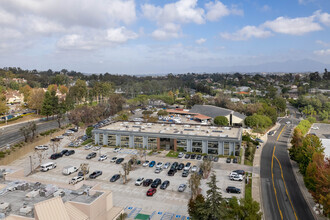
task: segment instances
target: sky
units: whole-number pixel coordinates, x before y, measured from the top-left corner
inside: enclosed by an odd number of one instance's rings
[[[277,67],[292,62],[288,71],[299,70],[307,70],[314,67],[300,64],[316,62],[330,67],[330,0],[187,0],[0,0],[0,67],[20,67],[24,69],[51,70],[66,69],[89,73],[136,74],[159,74],[197,72],[219,72],[246,68],[252,71],[256,66],[262,68],[264,64],[273,63],[269,71],[276,71]]]

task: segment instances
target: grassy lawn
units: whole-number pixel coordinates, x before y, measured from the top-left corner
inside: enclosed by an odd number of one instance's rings
[[[244,161],[244,165],[253,166],[253,160],[252,162],[246,159]]]
[[[252,199],[252,180],[253,179],[249,178],[249,183],[245,185],[245,199],[249,199],[248,198]],[[251,176],[250,173],[246,173],[247,174],[245,175],[250,177]]]
[[[88,139],[81,144],[82,145],[86,145],[93,142],[93,140],[92,139]]]
[[[170,151],[166,156],[167,157],[178,157],[179,152]]]

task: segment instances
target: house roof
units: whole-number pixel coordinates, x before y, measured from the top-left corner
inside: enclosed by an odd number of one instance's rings
[[[36,204],[35,205],[35,211],[37,215],[39,220],[70,220],[70,218],[65,206],[60,196],[54,198],[43,201]]]
[[[173,109],[166,109],[167,112],[171,114],[184,114],[191,115],[195,115],[195,114],[190,112],[190,111],[179,110]]]
[[[193,117],[201,120],[206,120],[211,119],[211,117],[200,114],[196,114],[198,115],[194,115]]]
[[[235,112],[232,110],[219,107],[210,105],[194,105],[190,111],[192,113],[197,113],[201,114],[214,118],[218,116],[227,116],[231,114],[242,119],[245,119],[246,116],[237,112]]]
[[[248,95],[250,93],[248,92],[240,91],[242,92],[237,92],[237,94],[243,94]]]
[[[71,220],[88,220],[89,218],[89,217],[73,205],[69,202],[67,202],[65,203],[65,207],[67,211],[67,212],[70,217]]]

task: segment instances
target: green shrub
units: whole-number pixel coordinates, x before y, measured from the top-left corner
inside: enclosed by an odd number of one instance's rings
[[[92,139],[88,139],[81,144],[82,145],[86,145],[94,141]]]
[[[58,131],[58,129],[51,129],[49,130],[48,130],[39,134],[42,136],[46,136],[49,135]]]
[[[172,151],[168,151],[170,152],[165,156],[168,157],[178,157],[179,152],[176,152],[171,150]]]
[[[311,116],[307,118],[308,121],[313,124],[314,123],[316,122],[316,118]]]
[[[214,118],[214,123],[217,125],[224,126],[228,125],[228,119],[224,116],[218,116]]]

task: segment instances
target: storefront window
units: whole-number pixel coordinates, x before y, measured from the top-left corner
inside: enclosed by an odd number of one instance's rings
[[[148,149],[157,149],[157,138],[149,137],[148,140]]]
[[[137,148],[142,148],[143,146],[143,137],[139,136],[135,136],[134,139],[134,147]]]
[[[180,148],[184,150],[185,151],[187,151],[187,140],[185,139],[177,139],[177,147],[178,151]]]
[[[116,135],[110,135],[112,134],[108,135],[108,146],[115,147],[116,145]]]

